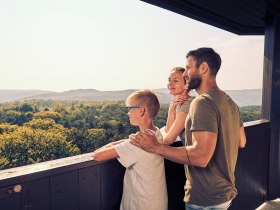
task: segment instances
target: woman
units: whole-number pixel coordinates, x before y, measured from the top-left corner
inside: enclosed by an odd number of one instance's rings
[[[184,131],[185,123],[186,118],[189,111],[190,104],[194,97],[191,97],[186,89],[186,82],[182,75],[185,69],[180,67],[176,67],[171,70],[168,80],[168,85],[167,85],[169,92],[173,97],[169,107],[167,122],[165,127],[161,129],[163,134],[164,144],[167,144],[171,146],[178,147],[184,145],[185,137]],[[171,210],[185,209],[185,204],[183,200],[184,196],[185,175],[184,166],[180,164],[175,163],[165,159],[165,167],[166,177],[168,196],[168,209]]]

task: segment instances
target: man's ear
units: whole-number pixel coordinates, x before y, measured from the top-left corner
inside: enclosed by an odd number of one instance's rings
[[[200,66],[200,70],[201,74],[205,74],[209,71],[209,67],[207,63],[206,62],[202,62]]]

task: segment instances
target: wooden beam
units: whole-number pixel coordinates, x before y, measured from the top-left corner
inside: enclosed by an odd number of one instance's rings
[[[276,198],[280,196],[280,151],[280,145],[279,143],[280,137],[279,133],[280,131],[279,127],[280,123],[280,61],[280,16],[271,15],[266,21],[265,37],[264,56],[263,86],[262,113],[262,118],[271,121],[270,138],[270,149],[269,170],[268,199]]]

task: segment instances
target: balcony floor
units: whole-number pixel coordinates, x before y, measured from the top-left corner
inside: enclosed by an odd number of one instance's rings
[[[255,210],[275,210],[280,209],[280,200],[278,197],[277,199],[269,201],[268,201],[264,203],[259,207]]]

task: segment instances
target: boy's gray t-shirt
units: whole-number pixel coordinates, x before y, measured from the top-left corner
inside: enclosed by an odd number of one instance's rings
[[[141,210],[145,209],[154,210],[167,210],[167,195],[165,175],[164,164],[164,159],[159,156],[145,151],[131,144],[129,138],[120,144],[113,146],[119,156],[118,161],[126,168],[125,177],[124,175],[123,193],[120,210]],[[162,144],[162,135],[157,127],[155,134],[158,141]]]

